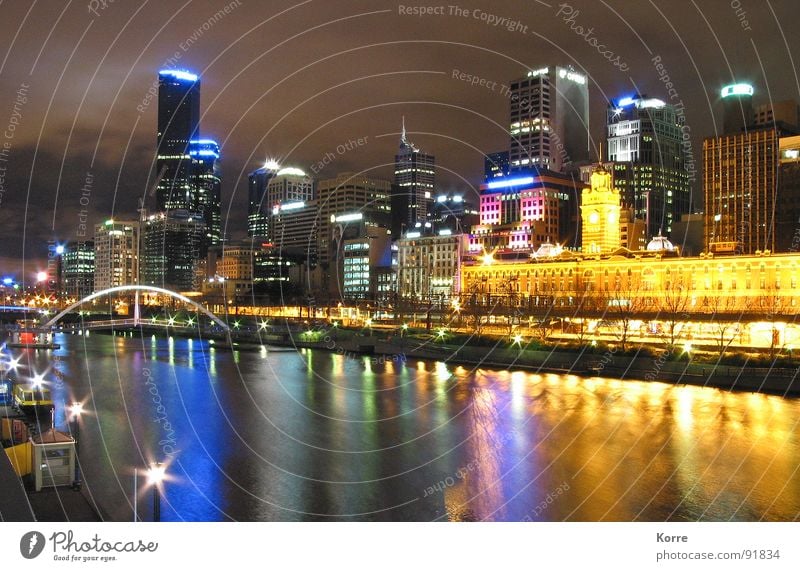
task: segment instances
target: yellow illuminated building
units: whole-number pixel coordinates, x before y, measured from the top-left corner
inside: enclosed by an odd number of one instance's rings
[[[723,255],[705,254],[698,257],[681,257],[669,241],[661,236],[654,238],[645,250],[633,251],[620,246],[618,193],[610,189],[608,173],[594,173],[591,188],[584,190],[582,205],[584,247],[590,247],[582,253],[554,250],[550,256],[537,256],[527,260],[508,261],[493,259],[463,263],[461,306],[493,312],[495,323],[508,323],[512,316],[520,323],[543,319],[594,320],[594,325],[604,324],[612,334],[621,320],[632,321],[643,336],[664,331],[665,324],[681,321],[683,339],[704,339],[709,344],[720,342],[738,346],[791,348],[800,341],[800,329],[794,324],[800,297],[800,253],[776,254],[764,251],[746,255]],[[723,322],[732,326],[722,329]]]
[[[612,187],[612,177],[610,173],[602,169],[597,169],[590,177],[591,188],[585,189],[582,194],[581,208],[583,245],[583,251],[589,253],[608,253],[620,247],[620,216],[621,206],[619,190]]]

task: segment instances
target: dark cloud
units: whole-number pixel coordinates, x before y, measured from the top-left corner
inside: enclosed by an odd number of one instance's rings
[[[800,10],[795,0],[740,3],[684,0],[624,1],[577,0],[567,3],[508,0],[459,2],[469,16],[435,15],[420,17],[400,15],[400,7],[413,3],[369,0],[257,1],[168,1],[154,2],[112,2],[92,15],[85,3],[71,3],[66,7],[45,3],[5,2],[0,23],[0,140],[12,114],[21,86],[29,86],[12,143],[0,213],[0,266],[23,256],[41,260],[48,237],[74,238],[86,174],[93,176],[90,208],[92,224],[114,213],[132,215],[149,185],[155,142],[156,101],[148,96],[159,68],[171,61],[202,74],[202,132],[223,144],[224,199],[229,236],[241,235],[244,229],[247,173],[272,155],[307,169],[346,141],[367,136],[369,143],[342,154],[320,174],[327,177],[348,169],[390,177],[401,117],[405,114],[413,142],[437,156],[443,188],[473,188],[481,181],[482,154],[506,147],[507,100],[502,94],[453,79],[453,69],[502,83],[520,76],[525,69],[553,63],[571,63],[591,76],[593,102],[590,128],[596,141],[602,136],[606,101],[637,89],[656,97],[668,97],[651,60],[660,55],[685,105],[698,162],[702,136],[714,134],[719,86],[734,79],[754,82],[760,100],[800,98],[794,57],[800,41],[794,30]],[[598,52],[601,43],[630,68],[623,72]],[[474,10],[508,21],[496,26],[474,17]]]

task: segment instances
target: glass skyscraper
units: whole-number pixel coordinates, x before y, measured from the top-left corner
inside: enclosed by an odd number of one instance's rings
[[[403,127],[399,151],[395,158],[395,177],[396,193],[392,200],[392,210],[394,216],[403,215],[405,209],[398,206],[407,207],[405,222],[407,231],[425,227],[432,213],[434,201],[433,197],[435,180],[435,157],[422,152],[408,141],[404,124]]]
[[[191,158],[191,166],[193,195],[192,210],[200,215],[205,223],[205,233],[200,245],[200,255],[204,257],[207,253],[209,247],[222,243],[221,217],[221,177],[219,145],[215,141],[208,139],[191,140],[189,147],[189,154]]]
[[[193,209],[193,198],[192,162],[189,152],[190,141],[197,139],[199,132],[200,102],[200,81],[197,75],[185,71],[175,70],[161,70],[159,74],[158,104],[157,171],[157,210]]]

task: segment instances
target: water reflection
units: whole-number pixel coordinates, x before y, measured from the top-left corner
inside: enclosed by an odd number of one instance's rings
[[[58,407],[55,423],[64,428],[64,404],[82,398],[93,414],[85,419],[81,451],[87,488],[112,519],[131,519],[133,467],[168,459],[174,479],[167,486],[163,518],[174,520],[615,520],[792,520],[800,514],[800,443],[798,437],[799,401],[772,396],[731,393],[708,388],[471,368],[444,363],[372,359],[305,350],[297,353],[233,353],[216,350],[204,340],[97,336],[60,336],[61,351],[27,354],[29,372],[48,369]]]

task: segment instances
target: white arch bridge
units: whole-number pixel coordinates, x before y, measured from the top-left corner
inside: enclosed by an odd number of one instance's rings
[[[190,305],[208,317],[225,331],[229,332],[230,328],[226,323],[206,308],[193,300],[176,292],[155,286],[141,285],[119,286],[96,292],[77,301],[60,312],[41,327],[51,330],[64,316],[79,308],[83,304],[110,294],[124,292],[136,292],[134,311],[134,317],[130,319],[113,320],[100,323],[104,326],[136,326],[150,324],[147,320],[140,319],[139,292],[143,292],[163,294]]]

